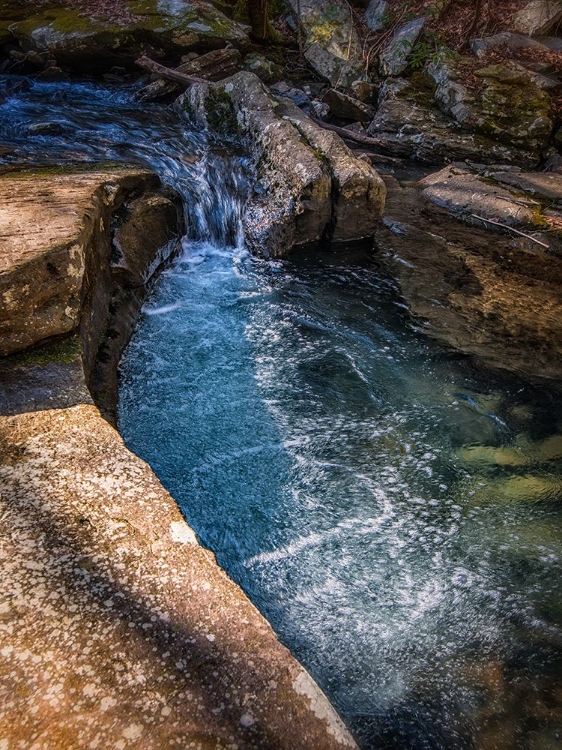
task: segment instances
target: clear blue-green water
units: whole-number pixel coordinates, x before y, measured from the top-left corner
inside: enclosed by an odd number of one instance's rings
[[[412,328],[394,288],[371,260],[308,259],[307,263],[254,261],[244,251],[188,242],[182,259],[164,275],[148,304],[122,364],[120,428],[129,446],[148,460],[177,501],[201,540],[270,620],[280,636],[319,681],[366,748],[561,747],[560,694],[562,591],[559,577],[562,530],[560,507],[562,446],[552,439],[561,416],[557,398],[521,383],[491,375],[441,349]]]
[[[38,162],[121,160],[149,165],[183,195],[190,229],[180,258],[162,275],[146,305],[121,365],[120,428],[129,447],[148,461],[175,498],[200,539],[270,621],[279,635],[325,690],[364,748],[431,750],[551,750],[562,747],[562,409],[559,393],[484,368],[443,348],[418,331],[376,254],[313,255],[273,263],[250,257],[241,244],[239,226],[247,184],[244,160],[190,131],[162,108],[135,104],[128,91],[76,84],[28,84],[18,90],[14,83],[0,109],[0,140],[18,148],[11,160]],[[28,135],[29,123],[59,122],[58,134]]]

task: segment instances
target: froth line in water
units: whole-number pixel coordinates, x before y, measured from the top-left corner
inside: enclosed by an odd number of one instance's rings
[[[382,491],[378,491],[379,499],[383,499],[385,507],[383,513],[376,518],[360,519],[347,519],[338,523],[330,529],[300,537],[289,544],[276,550],[261,553],[246,560],[243,564],[247,567],[278,561],[288,557],[297,555],[302,551],[310,547],[320,546],[331,539],[351,531],[361,535],[368,535],[379,531],[384,523],[392,519],[394,514],[390,504]]]

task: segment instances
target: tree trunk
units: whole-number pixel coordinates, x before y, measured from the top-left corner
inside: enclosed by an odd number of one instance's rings
[[[249,19],[252,31],[252,36],[259,41],[266,41],[269,35],[268,8],[268,0],[247,0]]]

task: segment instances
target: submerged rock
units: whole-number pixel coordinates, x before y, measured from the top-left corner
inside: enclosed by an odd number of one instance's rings
[[[395,179],[386,176],[388,194],[385,217],[376,234],[376,243],[388,268],[396,277],[407,305],[426,333],[460,351],[476,357],[487,366],[507,370],[535,380],[558,383],[562,377],[562,259],[556,251],[556,237],[538,234],[542,241],[554,246],[550,252],[525,237],[493,234],[483,226],[468,226],[440,210],[427,208],[431,205],[423,201],[424,183],[401,186]]]
[[[286,256],[294,246],[361,239],[373,235],[376,223],[381,216],[385,190],[382,181],[371,167],[353,156],[338,137],[324,132],[288,101],[276,101],[255,75],[245,72],[215,84],[196,84],[178,101],[176,107],[199,124],[226,135],[243,135],[250,147],[257,174],[257,183],[244,215],[244,228],[247,242],[252,251],[265,256]]]
[[[527,439],[521,444],[517,443],[513,446],[494,446],[480,445],[468,446],[457,451],[457,455],[463,465],[472,468],[487,469],[491,471],[498,467],[519,467],[534,464],[545,464],[562,459],[562,435],[556,434],[543,440],[531,443]]]

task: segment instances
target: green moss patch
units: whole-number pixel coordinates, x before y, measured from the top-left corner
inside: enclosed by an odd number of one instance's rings
[[[45,365],[53,363],[64,364],[71,364],[81,355],[82,351],[79,334],[74,333],[73,334],[51,340],[12,355],[5,357],[0,360],[0,368],[4,369],[16,366],[23,367],[37,365]]]

